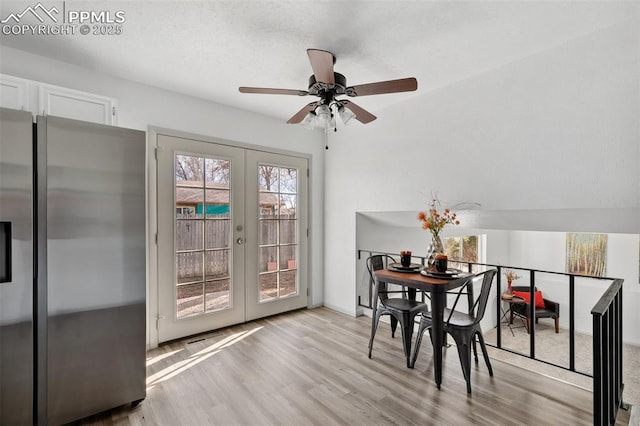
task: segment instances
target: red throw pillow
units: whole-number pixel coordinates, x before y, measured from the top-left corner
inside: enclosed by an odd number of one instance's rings
[[[540,291],[535,291],[535,307],[538,308],[545,308],[544,300],[543,299],[542,292]],[[513,291],[513,295],[522,299],[526,302],[524,303],[529,303],[530,301],[530,294],[529,292]]]

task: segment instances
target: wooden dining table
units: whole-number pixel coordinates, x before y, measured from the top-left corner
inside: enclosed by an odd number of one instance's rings
[[[401,285],[414,290],[413,292],[409,292],[409,296],[415,298],[415,290],[423,292],[429,292],[431,301],[432,334],[432,339],[434,358],[435,381],[438,389],[440,389],[442,380],[442,349],[444,341],[444,311],[446,304],[446,295],[448,290],[454,289],[460,287],[471,278],[475,275],[463,272],[452,278],[441,278],[426,276],[420,273],[402,272],[395,271],[388,269],[374,270],[375,284],[375,290],[374,294],[378,294],[379,283],[387,283]],[[408,341],[411,342],[413,331],[414,323],[405,324],[405,335]],[[407,365],[409,365],[409,358],[412,354],[407,355]]]

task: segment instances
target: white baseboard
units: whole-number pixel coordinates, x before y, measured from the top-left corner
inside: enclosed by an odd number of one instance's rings
[[[329,304],[324,303],[323,306],[327,308],[353,317],[357,316],[355,310],[350,310],[348,311],[342,308]]]

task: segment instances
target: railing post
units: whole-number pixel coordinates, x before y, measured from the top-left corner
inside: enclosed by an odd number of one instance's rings
[[[593,421],[595,426],[603,424],[602,408],[602,387],[603,389],[601,365],[603,365],[602,360],[602,339],[601,316],[593,315],[593,322],[592,326],[593,334],[593,411]]]
[[[530,269],[530,292],[529,315],[528,315],[530,319],[529,324],[530,346],[530,358],[535,360],[535,331],[536,327],[535,325],[536,321],[535,310],[535,271]]]
[[[501,266],[498,266],[496,275],[497,293],[497,306],[496,313],[497,323],[496,344],[499,349],[503,348],[502,347],[501,328],[502,312],[501,313],[502,304],[501,273],[502,269]],[[509,320],[507,317],[507,321]]]
[[[574,303],[575,297],[575,276],[570,275],[569,280],[569,326],[570,330],[569,339],[569,349],[570,351],[569,368],[571,371],[575,371],[575,307]]]

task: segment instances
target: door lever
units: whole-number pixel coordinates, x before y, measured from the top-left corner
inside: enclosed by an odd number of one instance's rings
[[[240,237],[238,238],[237,238],[236,242],[238,242],[236,243],[240,245],[244,244],[244,239]]]
[[[12,243],[11,222],[0,222],[0,283],[11,282],[12,280]]]

